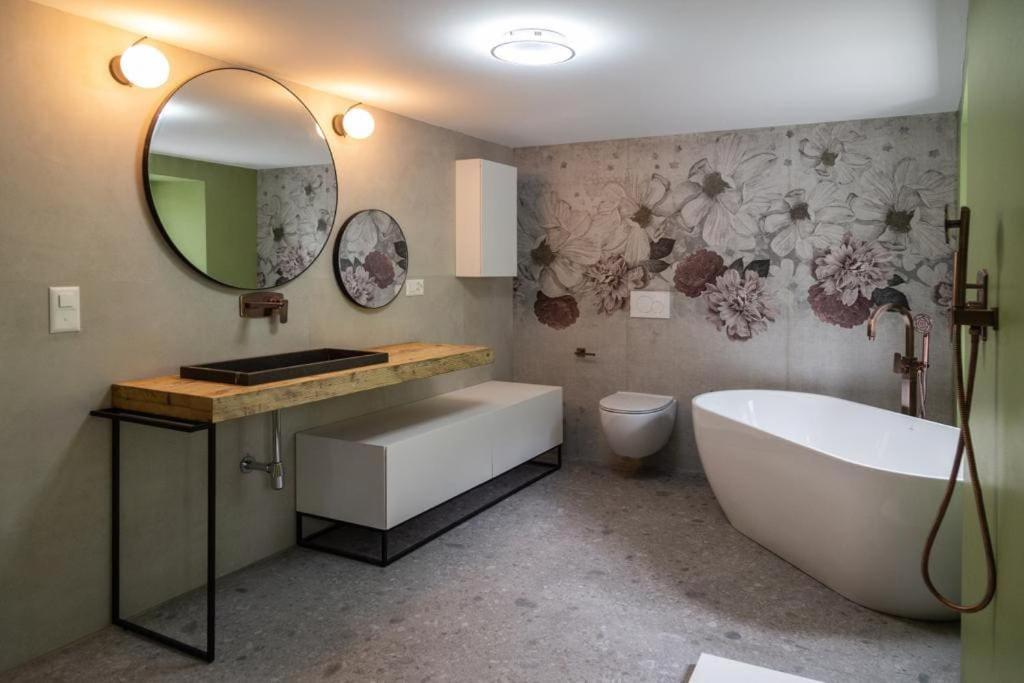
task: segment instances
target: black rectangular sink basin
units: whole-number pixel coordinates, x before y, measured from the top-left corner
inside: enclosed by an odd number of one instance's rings
[[[343,370],[388,362],[388,353],[340,349],[323,348],[305,351],[278,354],[181,367],[179,376],[184,378],[248,386]]]

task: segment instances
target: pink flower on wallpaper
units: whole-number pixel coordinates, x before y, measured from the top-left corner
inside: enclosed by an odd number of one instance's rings
[[[576,299],[570,295],[565,295],[554,297],[549,297],[542,292],[538,290],[534,308],[534,312],[538,320],[543,324],[557,330],[562,330],[574,324],[579,317],[580,313]]]
[[[848,232],[840,243],[816,258],[813,274],[826,295],[838,295],[843,305],[852,306],[860,298],[870,299],[875,289],[887,287],[887,283],[893,274],[892,255],[884,246],[877,242],[866,242],[855,238]]]
[[[870,316],[872,308],[871,300],[859,294],[850,305],[843,303],[840,293],[827,294],[822,284],[815,284],[808,289],[808,301],[815,315],[824,322],[850,329],[858,326],[865,322]]]
[[[629,267],[622,254],[613,254],[604,257],[585,271],[585,289],[594,294],[598,301],[598,312],[610,314],[624,307],[629,297],[629,292],[633,289],[641,289],[647,285],[649,279],[646,270],[642,267]]]
[[[708,309],[708,319],[720,329],[724,329],[729,339],[737,341],[749,340],[756,334],[766,331],[769,322],[775,321],[778,311],[773,295],[766,286],[766,280],[756,272],[748,271],[742,274],[734,269],[729,269],[706,287],[703,296]]]
[[[395,271],[391,259],[379,251],[374,250],[367,255],[363,263],[363,266],[379,288],[384,289],[393,283],[395,278]]]
[[[725,272],[725,265],[721,256],[715,252],[707,249],[701,249],[677,263],[673,280],[676,289],[687,296],[693,298],[701,296],[706,286]]]
[[[350,267],[341,273],[341,277],[346,290],[353,299],[358,302],[367,301],[371,301],[377,288],[371,276],[362,265],[354,267]]]
[[[281,246],[276,253],[276,272],[279,277],[275,283],[275,286],[282,284],[296,277],[304,271],[308,263],[306,256],[296,246]]]

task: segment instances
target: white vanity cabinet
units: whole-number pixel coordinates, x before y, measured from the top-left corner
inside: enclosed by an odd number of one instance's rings
[[[383,530],[389,529],[562,444],[562,387],[493,381],[296,434],[296,472],[297,512]]]
[[[482,159],[456,160],[456,277],[513,277],[517,271],[517,171],[515,167]]]

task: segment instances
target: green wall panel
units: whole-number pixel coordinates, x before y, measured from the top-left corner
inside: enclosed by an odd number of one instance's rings
[[[1024,680],[1024,451],[1024,363],[1018,355],[1024,348],[1024,136],[1024,54],[1020,47],[1024,29],[1024,3],[1019,0],[971,0],[968,25],[966,83],[961,132],[962,202],[972,209],[972,231],[969,274],[984,266],[991,273],[994,303],[1000,307],[1000,328],[983,347],[972,423],[997,554],[999,581],[995,600],[985,611],[963,617],[963,680],[982,683]],[[965,504],[964,600],[976,600],[984,586],[984,567],[975,516]]]

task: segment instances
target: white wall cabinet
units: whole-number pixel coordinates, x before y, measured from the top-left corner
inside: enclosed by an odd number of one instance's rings
[[[461,277],[510,277],[516,275],[517,269],[516,231],[517,227],[517,172],[515,167],[480,159],[456,160],[456,276]]]
[[[562,387],[493,381],[416,402],[302,432],[296,434],[296,509],[302,513],[379,529],[389,529],[562,444]]]

